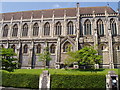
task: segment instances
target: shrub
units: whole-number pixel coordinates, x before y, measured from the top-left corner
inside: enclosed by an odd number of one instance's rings
[[[20,73],[15,73],[7,72],[3,71],[2,74],[2,85],[4,86],[11,87],[15,87],[30,88],[35,88],[35,89],[39,87],[38,84],[39,86],[39,75],[30,74]]]
[[[55,75],[51,75],[51,88],[89,88],[87,89],[93,88],[91,89],[96,88],[105,89],[106,88],[105,85],[106,85],[105,82],[106,78],[105,75],[67,75],[53,74]]]

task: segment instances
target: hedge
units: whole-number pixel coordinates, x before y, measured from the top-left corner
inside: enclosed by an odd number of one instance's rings
[[[85,88],[91,89],[95,88],[95,89],[97,88],[104,89],[106,88],[105,84],[106,86],[106,76],[105,74],[101,74],[95,73],[97,74],[80,74],[82,75],[78,74],[80,75],[68,74],[51,74],[51,88],[83,88],[87,89]],[[13,72],[2,71],[2,85],[6,87],[12,87],[23,88],[27,88],[38,89],[39,85],[38,87],[39,83],[39,75],[35,74],[19,73],[13,73],[15,72],[11,73]],[[119,75],[119,83],[120,81],[120,73]]]
[[[51,88],[86,88],[91,89],[89,88],[94,89],[92,88],[104,89],[106,88],[105,84],[106,85],[105,81],[106,83],[105,79],[106,81],[106,76],[104,75],[63,75],[57,74],[59,75],[55,74],[53,75],[51,75]]]
[[[3,86],[12,87],[17,87],[22,88],[20,87],[25,88],[31,88],[35,89],[39,87],[38,84],[39,86],[39,75],[30,74],[26,74],[22,73],[24,74],[20,73],[12,73],[3,71],[2,74],[2,84]]]

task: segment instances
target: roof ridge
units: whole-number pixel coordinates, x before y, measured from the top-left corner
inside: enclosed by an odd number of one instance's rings
[[[22,11],[13,12],[9,12],[3,13],[1,14],[12,13],[23,13],[21,12],[25,13],[23,12],[28,12],[41,11],[54,10],[67,9],[73,9],[77,7],[71,7],[69,8],[59,8],[51,9],[47,9],[35,10]],[[104,7],[108,7],[106,6],[96,6],[94,7],[78,7],[81,8],[93,8]],[[110,7],[109,6],[109,8],[110,8]]]

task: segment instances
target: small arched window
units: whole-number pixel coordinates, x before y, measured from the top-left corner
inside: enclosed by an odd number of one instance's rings
[[[100,18],[97,22],[97,27],[98,35],[99,35],[103,36],[104,34],[104,25],[102,20]]]
[[[44,28],[44,36],[49,36],[50,34],[50,25],[47,21],[47,23],[45,23]]]
[[[118,44],[117,49],[118,50],[120,50],[120,46]]]
[[[15,45],[12,45],[11,47],[15,53]]]
[[[3,37],[7,37],[8,36],[8,32],[9,28],[8,25],[5,25],[3,29]]]
[[[91,24],[90,20],[86,20],[84,24],[84,34],[87,35],[91,35]]]
[[[70,43],[68,42],[66,42],[63,46],[63,52],[66,52],[71,51],[72,47]]]
[[[12,37],[17,37],[18,29],[18,25],[16,23],[13,27]]]
[[[68,21],[67,28],[67,34],[69,35],[73,35],[74,31],[74,29],[73,22],[71,20],[69,23]]]
[[[53,43],[50,48],[50,53],[55,53],[55,45]]]
[[[28,35],[28,25],[26,24],[24,24],[22,30],[23,28],[22,35],[23,37]]]
[[[37,49],[36,53],[41,53],[41,45],[39,43],[36,48]]]
[[[1,48],[4,48],[4,45],[1,45]]]
[[[23,48],[23,53],[27,53],[28,51],[28,45],[26,43]]]
[[[113,35],[117,35],[117,31],[116,24],[114,19],[111,19],[110,22],[110,26],[112,34]]]
[[[38,22],[37,24],[36,22],[33,26],[33,36],[38,36],[39,30]]]
[[[55,31],[55,35],[61,35],[62,27],[60,22],[57,22],[56,25]]]

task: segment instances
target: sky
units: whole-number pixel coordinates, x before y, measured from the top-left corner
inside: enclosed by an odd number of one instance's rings
[[[1,13],[13,12],[24,11],[35,10],[48,9],[61,8],[65,8],[76,7],[76,2],[2,2],[0,3],[2,6],[0,12]],[[115,10],[115,12],[118,8],[118,2],[78,2],[80,3],[80,7],[87,7],[102,6],[108,6],[109,3],[109,6]]]

